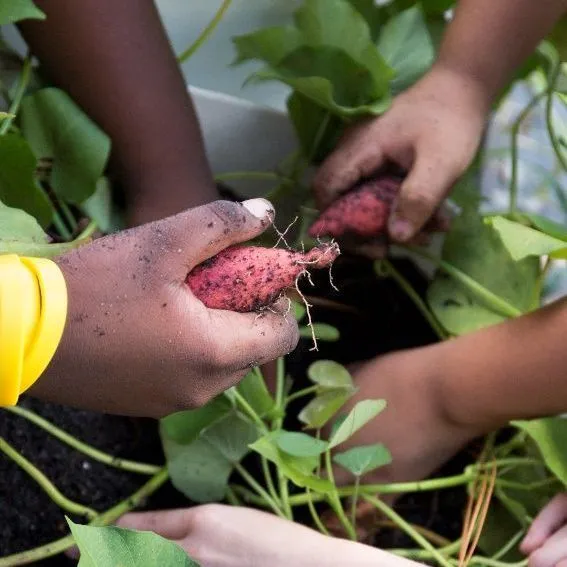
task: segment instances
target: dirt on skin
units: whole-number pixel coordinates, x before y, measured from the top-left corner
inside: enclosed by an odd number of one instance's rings
[[[288,359],[287,370],[295,379],[294,390],[306,386],[306,370],[310,363],[319,358],[330,358],[346,364],[398,349],[418,346],[433,342],[436,338],[412,303],[392,280],[376,278],[371,261],[342,254],[333,267],[334,282],[340,291],[332,290],[326,269],[314,274],[315,289],[305,279],[301,288],[304,295],[322,297],[322,303],[313,301],[312,315],[314,321],[333,325],[341,330],[341,339],[334,343],[319,342],[319,352],[311,352],[312,342],[306,338]],[[105,510],[131,494],[146,481],[147,477],[122,472],[93,461],[63,445],[20,417],[2,411],[0,434],[45,473],[65,495],[99,510]],[[67,533],[64,515],[29,477],[11,461],[0,453],[0,557],[37,546],[61,537]],[[121,457],[160,464],[163,460],[156,422],[111,416],[65,408],[27,399],[23,403],[72,434],[102,450]],[[458,538],[466,496],[462,487],[437,492],[410,495],[400,500],[397,507],[410,520],[451,539]],[[145,506],[154,509],[188,506],[189,501],[168,484],[149,500]],[[382,547],[412,546],[398,530],[380,529],[373,532],[374,542]],[[409,261],[394,261],[396,266],[423,296],[427,282]],[[473,457],[464,452],[445,468],[443,472],[460,471]],[[63,555],[37,564],[45,566],[72,565]],[[289,418],[285,425],[287,429],[300,428],[297,419]],[[308,521],[309,515],[305,510],[298,510],[298,519]],[[296,414],[302,405],[301,401],[290,408],[290,415]]]
[[[235,246],[225,249],[215,256],[193,269],[187,277],[186,281],[193,293],[210,309],[221,309],[239,312],[253,312],[268,308],[288,289],[296,286],[297,279],[311,270],[324,268],[331,265],[340,252],[337,244],[324,244],[305,253],[277,248],[267,248],[252,246]]]
[[[400,189],[401,179],[393,176],[385,176],[363,181],[334,202],[326,209],[322,213],[309,229],[309,233],[313,238],[329,236],[338,239],[344,235],[353,235],[365,239],[378,237],[384,234],[391,207],[394,200]]]

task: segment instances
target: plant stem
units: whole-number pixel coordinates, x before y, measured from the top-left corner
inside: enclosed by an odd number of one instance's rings
[[[325,535],[330,536],[330,534],[326,527],[323,523],[314,505],[313,501],[311,497],[311,492],[309,487],[306,492],[308,497],[307,501],[307,505],[312,518],[315,524],[319,531]]]
[[[105,526],[111,524],[127,512],[137,507],[162,486],[169,478],[168,472],[166,467],[164,467],[137,491],[127,498],[105,512],[99,515],[88,524],[92,526]],[[74,540],[71,534],[68,536],[33,549],[8,556],[0,558],[0,567],[14,567],[33,563],[61,553],[65,551],[74,545]]]
[[[368,502],[372,504],[383,514],[395,523],[403,531],[419,545],[430,552],[435,560],[443,567],[452,567],[452,563],[437,550],[425,537],[420,534],[407,522],[389,506],[379,499],[373,496],[365,495],[362,497]]]
[[[24,95],[30,80],[32,65],[30,55],[27,55],[24,60],[21,74],[14,97],[10,105],[8,113],[11,115],[4,119],[0,125],[0,136],[5,135],[9,130],[18,112]]]
[[[419,295],[407,280],[395,267],[389,260],[385,259],[380,262],[387,268],[387,275],[391,276],[413,302],[422,315],[426,320],[437,335],[440,340],[444,340],[449,337],[434,315]],[[375,262],[375,270],[377,262]]]
[[[161,471],[162,467],[154,465],[127,460],[110,455],[91,446],[83,442],[61,429],[51,423],[47,420],[31,411],[19,406],[13,407],[5,407],[4,410],[10,412],[28,420],[33,423],[64,443],[94,460],[100,462],[109,466],[131,472],[148,475],[154,475]]]
[[[495,560],[499,560],[500,558],[504,556],[517,544],[525,533],[525,529],[521,529],[499,550],[493,555],[491,559]]]
[[[61,238],[68,242],[72,240],[72,235],[71,233],[65,224],[62,218],[57,210],[53,210],[53,224]]]
[[[225,13],[228,9],[232,1],[233,0],[223,0],[221,5],[210,22],[203,30],[196,40],[178,56],[178,62],[182,64],[189,60],[208,39],[222,19]]]
[[[553,107],[553,93],[557,76],[556,75],[547,93],[547,97],[545,111],[546,124],[551,143],[554,151],[563,169],[567,171],[567,161],[562,150],[553,125],[552,115]]]
[[[325,465],[329,481],[334,485],[334,490],[331,494],[327,495],[327,500],[337,516],[349,538],[353,541],[357,541],[357,535],[354,526],[349,521],[344,511],[338,492],[336,488],[332,468],[331,455],[331,451],[329,448],[325,453]]]
[[[82,516],[90,520],[94,519],[99,514],[94,510],[69,499],[61,493],[51,481],[37,468],[0,436],[0,449],[7,457],[11,459],[31,477],[51,499],[56,504],[61,508],[69,513]]]
[[[359,495],[360,485],[360,476],[357,475],[355,479],[354,492],[352,497],[351,512],[351,522],[355,531],[356,531],[356,524],[357,520],[356,513]]]
[[[285,519],[286,517],[277,504],[266,491],[248,472],[240,463],[235,463],[234,468],[250,486],[250,487],[254,489],[260,497],[262,497],[268,506],[271,507],[275,514]]]
[[[397,494],[413,492],[431,491],[449,488],[466,484],[474,479],[476,474],[474,467],[465,472],[451,477],[439,478],[422,481],[402,483],[360,485],[359,490],[360,494]],[[291,506],[304,505],[307,503],[307,495],[304,493],[295,495],[290,497],[290,502]],[[338,494],[342,497],[352,496],[354,493],[354,486],[338,487]],[[324,500],[324,495],[315,493],[312,497],[314,502],[320,501]]]
[[[277,366],[276,373],[276,389],[275,404],[278,415],[285,415],[285,395],[284,391],[285,387],[285,362],[283,357],[279,357],[276,362]],[[292,508],[289,501],[289,496],[288,481],[279,467],[277,467],[277,474],[280,498],[285,515],[288,519],[292,519],[293,515]],[[273,421],[272,430],[276,431],[281,429],[283,424],[283,418],[279,417]]]
[[[274,485],[271,472],[269,468],[269,464],[267,459],[263,456],[261,456],[261,460],[263,472],[265,479],[266,484],[268,491],[275,502],[279,505],[281,505],[280,497],[278,495]]]
[[[499,296],[490,291],[468,275],[449,263],[439,258],[437,258],[423,249],[407,245],[406,249],[416,254],[429,261],[444,271],[460,283],[481,301],[489,307],[500,314],[510,318],[514,318],[522,315],[522,311],[518,309]]]
[[[59,205],[67,222],[73,234],[77,228],[77,222],[68,205],[62,200],[60,200]]]
[[[510,131],[511,137],[511,159],[510,194],[509,212],[513,214],[517,212],[518,179],[518,139],[520,128],[525,120],[537,104],[542,100],[546,93],[544,91],[534,96],[519,115],[513,124]]]
[[[468,563],[466,567],[470,567],[474,565],[478,565],[480,567],[528,567],[528,559],[523,560],[518,562],[512,563],[500,561],[485,557],[477,556],[472,556]],[[456,561],[454,564],[456,565]]]
[[[432,555],[430,551],[422,549],[389,549],[390,552],[401,557],[410,558],[420,560],[427,560],[432,559]],[[453,555],[459,551],[461,544],[461,540],[459,539],[446,546],[439,548],[437,551],[443,555],[449,557]]]
[[[256,424],[263,434],[268,434],[269,431],[265,424],[255,411],[241,394],[240,394],[235,387],[232,392],[237,403],[240,407],[247,415]]]
[[[89,238],[98,229],[96,221],[90,221],[86,228],[77,236],[76,241],[85,240]]]
[[[287,397],[286,402],[286,406],[295,400],[300,398],[317,392],[320,386],[317,385],[313,385],[300,390],[291,395]]]

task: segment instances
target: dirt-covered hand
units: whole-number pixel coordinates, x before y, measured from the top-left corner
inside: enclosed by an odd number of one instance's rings
[[[558,495],[549,502],[538,515],[531,526],[521,545],[521,549],[528,557],[528,567],[567,567],[567,492]]]
[[[129,514],[119,520],[118,525],[125,528],[155,532],[175,542],[203,567],[310,567],[314,565],[324,565],[328,567],[348,565],[365,566],[380,565],[384,567],[418,567],[416,563],[386,553],[377,549],[348,541],[327,537],[309,528],[264,512],[247,508],[210,504],[194,508]]]
[[[324,207],[342,192],[347,190],[360,180],[373,174],[386,164],[395,164],[408,172],[390,216],[388,226],[390,237],[395,241],[406,242],[413,238],[435,213],[457,179],[471,162],[479,143],[488,111],[488,104],[483,89],[469,78],[438,64],[418,83],[395,99],[391,107],[383,116],[360,123],[349,129],[336,149],[321,166],[314,180],[314,190],[320,205]]]
[[[180,410],[199,406],[233,385],[254,365],[274,359],[291,351],[297,343],[298,331],[294,319],[283,312],[286,306],[276,304],[273,309],[259,315],[207,309],[191,292],[184,280],[192,268],[233,244],[246,241],[262,233],[272,222],[274,211],[270,203],[262,199],[254,199],[243,204],[219,201],[149,224],[97,240],[59,258],[58,263],[66,278],[69,297],[69,313],[62,341],[51,364],[32,390],[30,394],[55,402],[112,413],[158,417]]]

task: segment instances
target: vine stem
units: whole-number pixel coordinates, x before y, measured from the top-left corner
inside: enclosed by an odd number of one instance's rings
[[[5,135],[9,130],[18,112],[24,95],[30,80],[32,65],[29,53],[24,60],[21,74],[14,97],[10,105],[8,113],[9,115],[4,119],[0,125],[0,136]]]
[[[343,526],[347,534],[352,541],[357,541],[357,535],[354,527],[348,519],[345,514],[339,494],[335,487],[334,491],[326,497],[328,502],[333,509],[339,520]],[[332,472],[331,451],[329,448],[325,453],[325,465],[329,481],[335,486],[333,471]],[[355,488],[358,492],[358,487]]]
[[[315,386],[310,386],[300,390],[291,395],[287,397],[286,402],[286,406],[290,404],[293,401],[300,398],[317,392],[320,387],[317,385],[313,385]]]
[[[145,501],[148,497],[159,489],[169,478],[167,468],[163,467],[158,473],[151,478],[143,486],[130,496],[105,512],[101,513],[88,524],[92,526],[102,527],[111,524],[123,515],[137,507]],[[71,534],[60,539],[38,547],[33,549],[0,558],[0,567],[14,567],[29,564],[56,555],[65,551],[74,545],[74,539]]]
[[[97,230],[98,227],[96,221],[90,221],[86,228],[80,233],[76,239],[76,241],[86,240],[87,239],[91,237],[93,233]]]
[[[359,489],[361,494],[399,494],[413,492],[421,492],[437,490],[459,486],[466,484],[474,479],[476,474],[475,469],[471,468],[465,472],[454,476],[437,479],[433,479],[422,481],[403,483],[379,484],[372,484],[360,485]],[[290,502],[292,506],[305,505],[308,499],[306,493],[302,493],[290,497]],[[339,496],[343,497],[352,496],[354,493],[354,486],[346,486],[337,489]],[[324,494],[313,494],[311,496],[314,502],[325,500]]]
[[[382,501],[380,499],[370,495],[363,495],[363,498],[374,506],[389,519],[393,522],[419,545],[424,549],[430,552],[433,558],[443,567],[453,567],[452,562],[441,554],[426,538],[419,533],[407,522],[389,506]]]
[[[329,531],[323,523],[314,505],[313,501],[311,497],[311,492],[309,487],[306,492],[308,497],[307,501],[307,505],[312,518],[316,526],[322,534],[327,535],[325,536],[330,536]]]
[[[275,514],[284,519],[287,519],[285,514],[281,510],[280,508],[267,492],[248,472],[240,463],[235,463],[234,468],[250,486],[250,487],[254,489],[260,497],[264,499],[265,503],[273,510]]]
[[[441,269],[460,283],[474,295],[492,309],[500,314],[509,318],[513,318],[523,315],[522,311],[518,309],[502,298],[492,292],[465,273],[460,270],[451,264],[434,256],[423,249],[412,246],[407,246],[406,249],[429,261]]]
[[[233,1],[231,0],[223,0],[221,5],[207,26],[203,30],[194,42],[181,53],[177,58],[179,63],[182,64],[191,58],[202,46],[208,39],[220,22]]]
[[[94,460],[109,466],[131,472],[148,475],[156,475],[162,468],[159,466],[127,460],[116,457],[99,450],[83,442],[61,429],[51,423],[47,420],[31,411],[19,406],[13,407],[5,407],[4,410],[17,415],[33,423],[64,443]]]
[[[64,510],[71,514],[79,515],[91,520],[99,515],[96,511],[88,507],[73,501],[63,495],[51,481],[36,467],[5,440],[4,438],[0,437],[0,450],[9,458],[13,461],[36,482],[55,504]]]
[[[510,213],[513,214],[517,211],[518,191],[518,139],[520,128],[526,119],[538,103],[546,96],[546,90],[534,96],[518,116],[514,122],[510,130],[511,140],[511,165],[510,188],[510,201],[509,205]]]
[[[283,357],[279,357],[276,363],[276,388],[275,403],[276,409],[279,415],[284,415],[286,401],[285,400],[285,362]],[[278,466],[277,468],[277,475],[280,498],[285,515],[288,519],[292,519],[293,515],[289,494],[288,480]],[[281,429],[283,425],[283,418],[279,417],[272,422],[272,430],[276,431]]]
[[[386,275],[392,277],[400,287],[413,302],[422,315],[426,320],[437,335],[440,340],[444,340],[448,338],[446,331],[444,330],[431,311],[409,282],[395,267],[388,259],[382,259],[384,260],[375,262],[375,271],[378,271],[379,264],[382,264],[387,270]]]

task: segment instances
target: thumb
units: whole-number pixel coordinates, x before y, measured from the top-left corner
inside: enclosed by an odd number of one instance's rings
[[[567,519],[567,493],[563,493],[553,498],[543,509],[534,520],[532,524],[520,546],[521,551],[527,555],[531,554],[545,542]]]
[[[181,509],[141,512],[135,512],[129,513],[121,517],[116,523],[117,527],[125,528],[140,531],[151,531],[167,539],[174,540],[180,540],[187,536],[192,527],[192,518],[193,514],[189,508],[181,508]]]
[[[446,159],[440,159],[438,153],[433,150],[423,150],[418,153],[414,164],[402,185],[393,211],[389,220],[389,232],[392,239],[399,242],[406,242],[410,240],[420,231],[433,215],[449,191],[459,173],[459,167]]]

